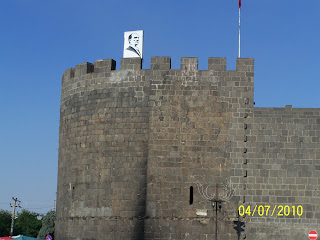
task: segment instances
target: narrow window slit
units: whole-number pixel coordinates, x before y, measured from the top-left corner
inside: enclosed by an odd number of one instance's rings
[[[189,202],[191,206],[193,203],[193,186],[191,186],[190,189],[190,197]]]

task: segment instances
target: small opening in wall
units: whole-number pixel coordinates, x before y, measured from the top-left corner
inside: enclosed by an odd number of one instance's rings
[[[190,197],[189,202],[191,206],[193,203],[193,186],[191,186],[190,189]]]

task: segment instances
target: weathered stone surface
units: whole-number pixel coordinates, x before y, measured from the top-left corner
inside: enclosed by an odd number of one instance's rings
[[[227,71],[225,58],[209,58],[208,70],[198,70],[198,58],[181,58],[181,69],[171,69],[171,59],[167,57],[152,57],[150,69],[141,69],[141,59],[122,59],[121,70],[115,70],[115,61],[111,59],[97,60],[95,64],[85,63],[77,65],[75,69],[67,69],[63,75],[61,102],[57,216],[55,239],[61,240],[83,239],[215,239],[216,234],[221,239],[303,239],[311,228],[319,231],[320,215],[320,142],[320,109],[295,109],[288,105],[284,108],[254,108],[253,89],[253,59],[237,59],[237,71]],[[246,209],[250,204],[252,212],[255,206],[270,205],[269,216],[256,212],[254,216],[238,217],[238,208],[242,204]],[[287,216],[277,216],[280,210],[276,207],[276,214],[272,217],[270,211],[278,205],[287,206],[292,212]],[[292,215],[293,208],[297,209],[300,204],[303,209],[303,215]],[[208,216],[196,216],[199,209],[205,209]],[[217,206],[211,202],[215,200],[220,201]],[[236,224],[245,230],[237,230]],[[218,198],[215,192],[218,186]]]

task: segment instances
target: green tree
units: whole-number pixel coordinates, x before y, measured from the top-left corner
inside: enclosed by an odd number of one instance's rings
[[[37,237],[41,239],[46,239],[44,238],[48,235],[52,235],[50,236],[54,237],[55,217],[56,217],[55,212],[55,211],[51,210],[53,211],[49,211],[42,219],[42,226],[39,233]]]
[[[32,237],[37,237],[37,236],[42,225],[42,221],[37,218],[42,215],[37,213],[28,211],[24,209],[20,214],[19,212],[16,221],[15,219],[14,231],[14,235],[19,235],[19,234]]]
[[[11,215],[9,211],[1,210],[0,211],[0,237],[4,236],[8,236],[10,235],[11,221]]]

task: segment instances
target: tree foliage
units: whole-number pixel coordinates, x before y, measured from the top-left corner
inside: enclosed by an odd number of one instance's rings
[[[37,236],[42,225],[42,221],[37,218],[42,215],[37,213],[28,211],[24,209],[21,213],[19,213],[14,225],[14,235],[23,235],[33,237],[37,237]]]
[[[11,224],[11,215],[9,211],[1,210],[0,211],[0,237],[5,236],[9,236],[10,232]]]
[[[43,217],[42,222],[42,226],[39,233],[37,237],[41,239],[43,239],[48,235],[52,235],[50,236],[54,237],[55,217],[55,211],[51,210],[53,211],[50,211]]]

